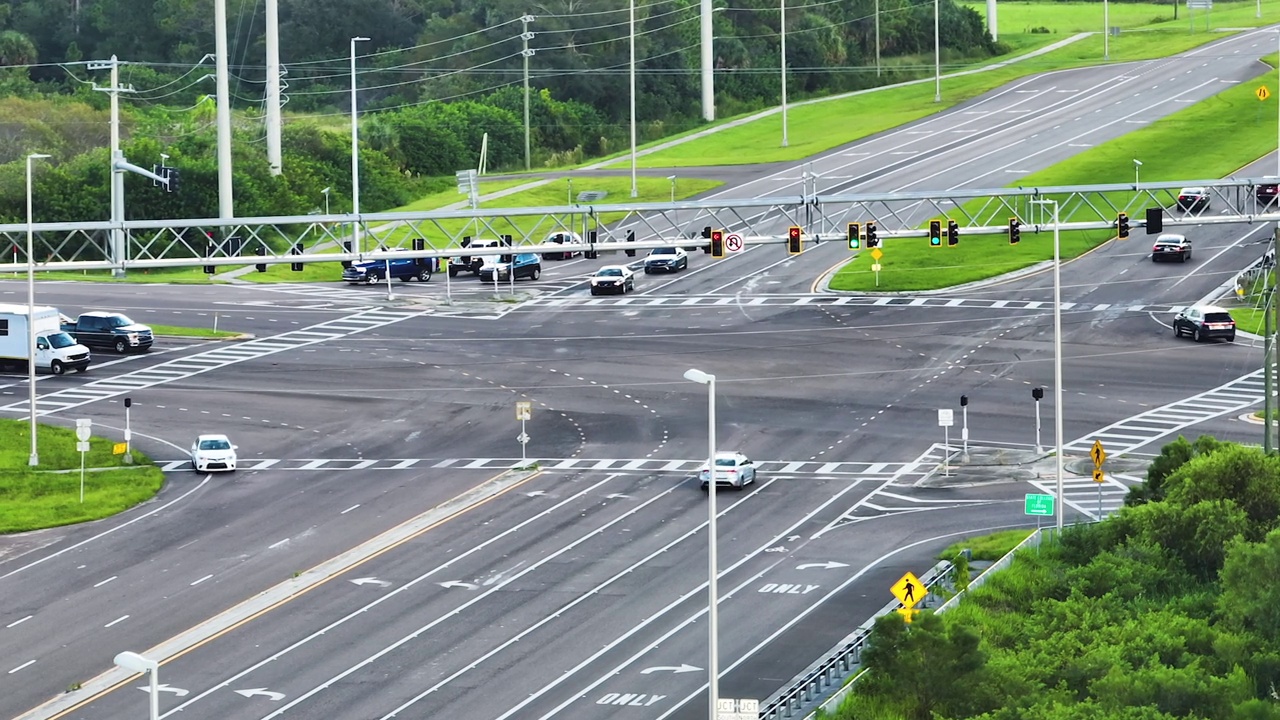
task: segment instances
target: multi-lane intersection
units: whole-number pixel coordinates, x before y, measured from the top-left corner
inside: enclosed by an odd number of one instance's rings
[[[1053,489],[1052,463],[1037,454],[1032,387],[1052,385],[1052,286],[1047,272],[936,295],[840,297],[814,290],[814,282],[850,253],[841,243],[822,243],[793,258],[775,246],[757,246],[719,262],[697,252],[685,273],[640,277],[635,295],[589,298],[581,276],[610,259],[546,262],[542,281],[517,285],[518,302],[492,301],[493,288],[457,279],[445,304],[443,279],[397,286],[390,304],[383,288],[283,286],[175,287],[40,283],[40,301],[72,310],[107,305],[148,323],[218,326],[254,336],[237,342],[166,342],[151,354],[98,363],[87,375],[41,378],[39,406],[51,423],[91,417],[100,435],[123,432],[123,397],[132,397],[132,436],[166,470],[169,481],[156,501],[104,522],[4,539],[0,544],[0,713],[12,717],[125,718],[146,712],[145,682],[111,666],[114,654],[127,649],[161,658],[161,711],[187,718],[705,718],[707,650],[707,511],[693,473],[706,451],[706,388],[681,378],[690,367],[717,374],[719,447],[744,451],[760,464],[760,481],[740,493],[719,493],[721,696],[766,698],[889,600],[888,586],[905,570],[924,571],[943,547],[967,535],[1035,524],[1021,513],[1023,494]],[[1141,459],[1179,431],[1252,441],[1259,431],[1238,418],[1260,400],[1261,348],[1243,337],[1234,344],[1174,340],[1170,310],[1208,297],[1266,250],[1267,227],[1192,228],[1197,260],[1185,265],[1152,264],[1145,238],[1109,243],[1063,267],[1064,427],[1070,461],[1095,438]],[[977,183],[997,166],[1028,172],[1059,158],[1020,150],[1119,131],[1110,99],[1123,88],[1148,84],[1150,114],[1258,70],[1249,35],[1174,60],[1051,75],[975,101],[958,111],[826,156],[831,182],[891,189],[939,189],[938,163],[957,169],[944,184]],[[241,469],[233,475],[194,475],[181,460],[191,439],[201,431],[227,432],[240,446]],[[957,427],[947,453],[936,410],[956,407],[967,394],[971,463],[963,463]],[[1073,471],[1066,494],[1071,521],[1096,514],[1097,486]],[[527,451],[539,469],[518,474],[516,400],[533,402]],[[0,410],[15,418],[27,412],[23,378],[0,379]],[[773,195],[799,179],[792,169],[720,192]],[[1138,471],[1114,473],[1104,486],[1104,509],[1117,506]],[[1052,446],[1051,392],[1043,405],[1043,446]],[[988,132],[982,143],[957,143],[958,128]],[[25,288],[5,281],[0,299],[19,299]],[[869,169],[900,159],[888,176]]]

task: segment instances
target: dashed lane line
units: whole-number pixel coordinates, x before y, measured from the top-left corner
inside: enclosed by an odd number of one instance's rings
[[[957,298],[937,296],[844,296],[822,295],[762,295],[746,299],[736,296],[710,295],[682,296],[625,296],[610,298],[538,297],[523,301],[515,309],[554,307],[579,307],[592,308],[621,305],[630,308],[652,307],[675,308],[718,306],[832,306],[909,307],[1024,310],[1052,310],[1053,302],[1028,300],[998,300],[987,298]],[[1059,305],[1063,311],[1098,312],[1117,310],[1144,313],[1177,313],[1186,307],[1178,305],[1140,305],[1064,302]]]
[[[445,468],[488,471],[510,469],[536,462],[543,471],[566,471],[579,470],[693,474],[707,462],[699,459],[613,459],[579,458],[546,459],[530,458],[526,461],[510,458],[312,458],[266,459],[241,457],[238,462],[238,470],[335,471],[359,470],[365,471],[433,469]],[[840,462],[769,460],[754,463],[760,472],[773,474],[886,477],[901,473],[907,467],[915,467],[919,462]],[[158,466],[166,472],[190,470],[190,462],[186,459],[158,461]]]
[[[41,395],[37,399],[37,414],[46,415],[147,388],[172,382],[231,365],[372,330],[426,314],[419,311],[403,311],[388,309],[376,309],[351,315],[277,335],[227,346],[179,358],[128,373]],[[0,407],[0,412],[28,413],[30,407],[26,399]]]

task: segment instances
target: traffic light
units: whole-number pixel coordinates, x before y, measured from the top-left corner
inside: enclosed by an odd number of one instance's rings
[[[180,172],[175,168],[166,168],[166,173],[164,174],[167,179],[165,188],[166,192],[173,193],[178,190]]]
[[[626,240],[629,244],[635,241],[635,234],[633,230],[627,230]],[[624,251],[627,257],[636,257],[636,250],[633,248],[628,248]]]
[[[588,232],[588,240],[590,248],[582,253],[585,259],[597,259],[599,251],[594,248],[598,238],[598,230],[592,230]]]
[[[1044,395],[1044,387],[1036,387],[1032,389],[1032,395],[1034,400],[1038,402],[1043,399]]]
[[[941,238],[941,222],[938,220],[931,220],[929,224],[929,239],[931,247],[939,247],[942,245]]]
[[[343,253],[351,253],[353,248],[353,244],[351,240],[344,240],[342,243]],[[341,265],[344,269],[352,267],[352,262],[348,260],[341,261]],[[469,238],[465,238],[464,239],[469,243]]]
[[[788,252],[793,255],[802,253],[802,229],[798,226],[790,226],[788,232]]]
[[[1163,229],[1163,208],[1159,207],[1146,208],[1146,220],[1145,227],[1147,235],[1161,233]]]
[[[711,226],[704,226],[703,231],[702,229],[701,237],[705,239],[710,239],[712,236],[712,230]],[[702,247],[703,253],[711,253],[712,248],[710,244],[707,244]]]
[[[1017,245],[1020,241],[1020,221],[1016,216],[1009,219],[1008,229],[1009,237],[1009,243],[1012,245]]]
[[[290,250],[290,255],[302,255],[302,247],[301,243],[294,243]],[[304,270],[304,264],[299,262],[293,262],[290,266],[291,271],[300,272]]]
[[[1128,238],[1130,233],[1129,219],[1128,218],[1127,213],[1122,212],[1117,214],[1117,238],[1123,240]]]
[[[858,223],[848,223],[848,248],[855,251],[861,247],[860,224]]]
[[[869,249],[878,248],[880,245],[877,235],[876,221],[867,221],[865,226],[866,228],[866,247]]]
[[[215,244],[212,242],[213,238],[213,234],[210,232],[206,232],[206,237],[208,241],[206,244],[206,258],[212,258],[215,252],[216,248]],[[216,267],[213,265],[205,265],[203,268],[203,273],[212,275],[216,272]]]
[[[959,227],[957,222],[949,219],[947,232],[948,246],[956,246],[959,242]]]
[[[712,258],[723,258],[725,255],[723,240],[723,230],[714,230],[710,232],[711,246],[710,244]]]
[[[267,271],[267,264],[263,263],[254,264],[256,271],[262,273]],[[265,247],[260,245],[254,251],[256,255],[260,257],[265,256]]]

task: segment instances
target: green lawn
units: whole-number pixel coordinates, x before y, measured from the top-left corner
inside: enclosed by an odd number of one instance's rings
[[[235,337],[241,334],[209,328],[188,327],[150,324],[154,334],[160,336],[207,338],[215,339]]]
[[[1273,70],[1250,82],[1230,86],[1215,96],[1127,134],[1123,138],[1088,149],[1049,168],[1018,179],[1009,186],[1036,187],[1134,182],[1133,158],[1142,160],[1141,179],[1145,181],[1200,180],[1227,176],[1277,147],[1276,91],[1267,102],[1259,102],[1253,92],[1262,84],[1276,89],[1280,76]],[[871,258],[865,251],[841,269],[832,280],[830,289],[854,291],[914,291],[943,288],[992,277],[1052,258],[1052,233],[1031,234],[1024,229],[1020,245],[1009,247],[1006,235],[966,236],[962,227],[960,246],[932,248],[924,238],[886,239],[878,286],[870,268]],[[1094,230],[1061,233],[1061,254],[1070,259],[1115,237],[1112,231]],[[1109,193],[1112,205],[1126,208],[1133,199],[1133,193]],[[1187,137],[1196,137],[1193,162],[1186,154],[1167,151],[1184,145]],[[974,201],[966,209],[976,213],[985,201]],[[992,217],[981,224],[999,225],[1004,219]],[[1143,243],[1145,236],[1135,235],[1125,242]],[[1062,223],[1073,219],[1070,209],[1061,216]],[[1093,205],[1106,207],[1098,196]]]
[[[939,559],[946,560],[951,560],[963,550],[968,549],[972,551],[972,559],[976,561],[994,561],[1000,559],[1030,535],[1033,530],[1021,529],[997,532],[993,534],[966,539],[953,544],[938,555]]]
[[[112,453],[117,440],[94,436],[90,441],[90,450],[85,456],[85,466],[96,470],[84,474],[84,503],[80,501],[80,454],[75,449],[75,429],[41,425],[37,426],[37,445],[40,464],[34,469],[28,467],[30,436],[28,422],[0,418],[0,533],[21,532],[94,520],[114,515],[153,497],[163,485],[163,474],[145,454],[133,450],[134,466],[124,464],[124,456]],[[50,472],[56,470],[73,470],[73,472]]]
[[[975,65],[945,65],[941,71],[946,74],[997,64],[1025,52],[1059,41],[1079,32],[1097,32],[1092,36],[1041,56],[980,73],[941,79],[941,102],[935,103],[932,73],[927,73],[926,81],[906,87],[876,89],[843,98],[790,107],[788,115],[788,148],[781,148],[781,117],[779,113],[638,158],[642,167],[685,167],[703,165],[725,165],[798,160],[945,110],[1019,78],[1036,73],[1103,63],[1104,49],[1101,3],[1022,3],[1007,5],[999,4],[1000,41],[1012,46],[1015,53]],[[1110,25],[1123,28],[1120,36],[1108,39],[1110,63],[1165,57],[1223,37],[1220,33],[1205,33],[1199,11],[1197,31],[1192,33],[1183,8],[1176,22],[1168,5],[1111,3]],[[1217,3],[1212,11],[1213,27],[1253,27],[1275,22],[1275,12],[1267,10],[1262,19],[1254,18],[1254,2]],[[615,168],[628,162],[621,154],[610,162]],[[1051,33],[1027,33],[1031,27],[1047,27]],[[643,146],[652,147],[676,138],[666,138]],[[932,66],[931,55],[919,64]],[[976,8],[985,18],[985,3]]]

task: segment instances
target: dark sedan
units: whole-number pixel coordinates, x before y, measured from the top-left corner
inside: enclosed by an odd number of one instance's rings
[[[1153,246],[1151,256],[1154,263],[1162,260],[1175,258],[1182,262],[1190,260],[1192,256],[1192,244],[1185,236],[1177,234],[1163,234],[1158,236]]]

